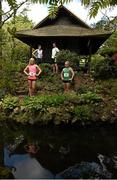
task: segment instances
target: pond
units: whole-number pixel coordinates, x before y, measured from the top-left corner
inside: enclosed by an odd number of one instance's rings
[[[18,124],[14,124],[10,122],[9,124],[0,124],[0,166],[4,166],[10,168],[14,177],[14,178],[25,179],[54,179],[73,178],[71,179],[80,178],[93,178],[100,179],[104,178],[108,179],[113,178],[117,178],[117,128],[112,126],[100,127],[87,127],[83,128],[65,127],[45,127],[31,126],[27,125],[23,126]]]

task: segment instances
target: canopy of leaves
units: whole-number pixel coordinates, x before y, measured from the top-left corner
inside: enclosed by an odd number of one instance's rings
[[[82,5],[84,5],[84,6],[89,8],[90,9],[89,14],[90,18],[93,17],[95,17],[100,9],[105,9],[103,8],[111,7],[117,5],[117,0],[81,0]],[[29,0],[33,3],[37,3],[38,2],[44,4],[49,4],[49,12],[50,18],[54,18],[56,16],[57,12],[59,6],[65,4],[63,3],[68,3],[72,1],[73,0]]]

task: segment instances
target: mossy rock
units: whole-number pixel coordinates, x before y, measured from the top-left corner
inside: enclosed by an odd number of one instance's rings
[[[5,167],[0,167],[0,179],[7,179],[14,178],[11,172],[12,171]]]

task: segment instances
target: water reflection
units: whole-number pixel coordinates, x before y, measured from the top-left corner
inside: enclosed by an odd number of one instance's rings
[[[45,179],[49,179],[54,178],[54,175],[48,170],[42,167],[42,165],[38,162],[34,156],[32,156],[32,149],[34,154],[35,149],[33,144],[32,148],[31,146],[29,147],[27,146],[29,153],[23,154],[12,154],[7,145],[6,147],[5,145],[4,150],[4,165],[12,169],[12,172],[15,178],[24,179],[32,178]]]
[[[51,179],[62,178],[66,179],[73,178],[73,179],[80,178],[94,178],[98,179],[103,178],[112,178],[112,174],[108,171],[106,165],[111,162],[110,161],[109,158],[106,157],[100,154],[98,154],[98,158],[100,162],[101,163],[91,162],[82,162],[73,166],[69,167],[63,171],[55,175],[50,172],[49,170],[45,169],[35,157],[34,155],[38,152],[39,148],[34,144],[28,144],[24,146],[24,148],[26,151],[26,153],[22,154],[17,154],[9,149],[12,149],[11,146],[7,146],[7,144],[4,148],[4,165],[10,168],[11,168],[13,174],[15,178],[24,179]]]
[[[3,132],[0,130],[0,133],[3,134],[0,140],[2,144],[1,149],[1,158],[2,156],[3,148],[3,144],[8,144],[4,146],[4,165],[12,169],[15,178],[26,179],[36,179],[51,178],[49,179],[57,178],[66,179],[64,178],[79,179],[105,179],[117,178],[117,131],[110,128],[108,129],[101,128],[71,130],[67,129],[40,129],[35,127],[22,129],[18,127],[15,131],[14,135],[11,127]],[[10,129],[10,133],[8,133],[9,129]],[[3,166],[2,160],[1,165]]]

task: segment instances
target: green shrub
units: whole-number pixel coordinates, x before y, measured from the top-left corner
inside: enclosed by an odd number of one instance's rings
[[[102,101],[102,97],[97,94],[93,92],[90,92],[90,91],[86,93],[80,95],[80,99],[86,103],[94,103]]]
[[[2,105],[5,110],[12,110],[19,105],[19,98],[14,96],[8,95],[4,97],[6,98],[3,99]]]
[[[72,68],[77,68],[77,67],[79,64],[79,58],[78,54],[74,53],[76,52],[72,52],[69,50],[62,50],[58,53],[57,58],[57,60],[58,64],[62,66],[63,68],[65,61],[69,61],[70,62],[70,66],[74,67]]]
[[[52,68],[50,64],[46,63],[42,63],[41,65],[40,63],[40,67],[42,71],[41,76],[42,79],[47,77],[50,76],[51,72],[52,74]]]
[[[27,62],[21,62],[19,59],[19,61],[16,65],[16,72],[23,72],[24,68],[27,66]]]
[[[23,108],[25,110],[32,111],[36,111],[41,109],[42,107],[42,102],[40,100],[40,98],[39,98],[35,96],[36,97],[25,97],[23,101],[22,103],[21,101],[21,108]]]
[[[107,55],[111,57],[116,51],[116,48],[114,47],[105,47],[103,48],[99,51],[102,56],[107,56]]]
[[[92,76],[96,79],[104,79],[112,77],[115,77],[117,74],[117,67],[114,63],[110,58],[104,57],[98,54],[97,54],[93,56],[92,55],[91,64],[91,72]]]
[[[0,89],[4,89],[4,88],[8,91],[10,92],[14,89],[15,85],[13,79],[14,81],[14,79],[16,68],[17,67],[16,64],[15,64],[10,61],[8,60],[10,59],[1,59],[1,63],[0,70],[1,78]]]
[[[53,96],[45,95],[40,95],[42,96],[29,97],[25,97],[22,103],[21,104],[22,108],[26,110],[35,111],[41,110],[41,109],[43,110],[48,107],[54,107],[58,106],[63,103],[66,97],[63,95],[51,95]]]
[[[74,109],[74,113],[77,119],[78,120],[83,121],[90,120],[91,115],[91,111],[89,106],[85,105],[81,105],[83,106],[76,106]]]
[[[13,177],[12,173],[10,169],[5,167],[0,167],[0,179],[12,179]]]

